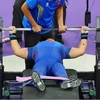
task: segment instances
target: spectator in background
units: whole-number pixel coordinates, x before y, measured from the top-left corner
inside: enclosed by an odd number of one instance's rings
[[[22,4],[26,1],[24,0],[15,0],[13,8],[13,12],[12,25],[17,27],[18,28],[23,28],[22,22],[23,16],[23,11],[22,13],[21,8]],[[17,34],[17,39],[19,43],[22,42],[22,33],[24,32],[20,31],[18,32],[17,32],[16,36]]]

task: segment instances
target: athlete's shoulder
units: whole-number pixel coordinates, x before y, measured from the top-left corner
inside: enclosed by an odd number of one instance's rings
[[[38,42],[37,45],[37,46],[40,45],[46,44],[46,41],[40,41],[42,42]]]
[[[60,45],[64,45],[60,43],[61,42],[55,41],[54,43]]]

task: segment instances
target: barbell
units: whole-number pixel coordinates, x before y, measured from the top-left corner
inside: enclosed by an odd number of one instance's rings
[[[69,27],[68,26],[67,31],[77,31],[81,30],[81,27],[75,27],[71,28],[73,27]],[[17,31],[31,31],[33,29],[29,28],[16,28]],[[100,31],[100,28],[91,27],[86,31]],[[42,30],[52,30],[57,31],[59,29],[57,28],[42,28]],[[0,27],[0,31],[10,31],[10,29],[8,28],[4,28]]]
[[[89,27],[89,29],[85,31],[100,31],[100,17],[98,15],[96,18],[96,25],[97,23],[96,27]],[[77,31],[81,30],[81,27],[69,27],[68,26],[67,31]],[[0,18],[0,31],[10,31],[10,29],[8,28],[3,28],[2,22],[2,18]],[[29,28],[16,28],[17,31],[31,31],[33,29]],[[42,30],[52,30],[57,31],[59,29],[57,28],[42,28]]]

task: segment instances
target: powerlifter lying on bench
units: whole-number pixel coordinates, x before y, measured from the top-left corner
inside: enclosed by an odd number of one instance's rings
[[[16,32],[16,28],[13,26],[11,26],[10,29],[12,31],[9,31],[10,35],[9,35],[11,42],[11,46],[13,50],[15,55],[22,58],[27,59],[31,59],[35,60],[35,64],[32,70],[33,70],[32,75],[33,83],[31,83],[41,91],[45,91],[46,88],[44,83],[42,79],[41,80],[40,75],[45,76],[47,75],[48,76],[52,75],[53,76],[63,77],[68,78],[68,76],[65,69],[63,65],[63,59],[67,59],[74,58],[78,57],[84,54],[86,50],[87,45],[88,31],[88,27],[84,26],[82,26],[81,31],[81,40],[78,48],[70,47],[65,46],[58,42],[50,38],[45,41],[40,42],[35,46],[33,47],[21,48],[18,42],[17,41]],[[59,81],[60,87],[63,89],[72,88],[80,86],[81,82],[81,80],[79,79],[72,80],[68,79],[70,80],[63,80]],[[69,84],[70,82],[70,86]]]

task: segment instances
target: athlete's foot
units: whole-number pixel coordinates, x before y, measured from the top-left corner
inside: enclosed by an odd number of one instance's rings
[[[81,85],[82,81],[81,79],[77,79],[75,80],[63,81],[65,82],[61,83],[60,87],[63,89],[68,89],[78,87]]]
[[[33,71],[32,76],[32,78],[37,87],[40,91],[45,91],[46,88],[44,83],[42,79],[41,79],[39,74],[37,72]]]

